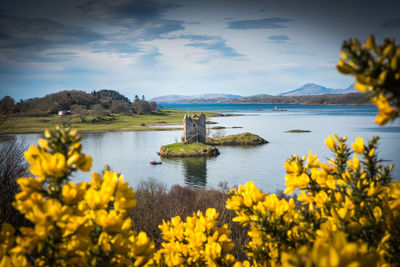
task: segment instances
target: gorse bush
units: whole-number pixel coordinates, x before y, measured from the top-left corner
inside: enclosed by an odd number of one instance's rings
[[[395,44],[395,39],[385,39],[383,44],[379,46],[375,44],[374,36],[371,35],[363,45],[356,39],[352,39],[344,42],[340,54],[341,58],[338,63],[337,68],[341,73],[354,75],[356,79],[355,88],[362,92],[368,92],[372,103],[378,107],[379,111],[376,118],[376,123],[382,125],[393,120],[400,115],[400,46]]]
[[[163,240],[157,249],[145,232],[134,232],[132,218],[137,218],[133,209],[136,205],[135,194],[121,175],[106,169],[102,175],[94,172],[90,182],[73,183],[70,178],[75,171],[90,171],[92,158],[82,153],[81,138],[76,131],[58,128],[51,132],[46,130],[44,139],[39,139],[39,145],[30,147],[24,156],[31,166],[29,170],[36,177],[24,177],[17,180],[21,190],[15,195],[14,207],[32,223],[33,227],[21,227],[17,233],[9,223],[2,224],[0,234],[0,266],[237,266],[397,266],[400,261],[400,182],[393,182],[391,175],[392,165],[383,167],[376,153],[378,136],[368,141],[358,138],[349,147],[346,137],[329,136],[324,143],[334,153],[327,163],[321,163],[316,155],[292,156],[285,162],[286,195],[264,194],[251,182],[230,191],[226,203],[226,208],[234,212],[233,222],[248,228],[249,241],[242,244],[246,253],[246,259],[240,262],[232,254],[235,245],[230,236],[231,231],[227,223],[220,223],[217,210],[212,208],[196,212],[184,219],[177,215],[159,225]],[[400,78],[398,64],[399,50],[390,39],[381,47],[376,47],[370,38],[362,49],[357,41],[346,42],[338,68],[343,72],[354,74],[359,84],[356,88],[370,92],[371,101],[379,107],[376,123],[384,124],[399,116],[398,107],[400,101],[398,82]],[[151,199],[151,191],[164,192],[162,187],[150,189],[142,188],[143,199]],[[290,195],[295,192],[299,194],[296,198]]]
[[[17,227],[28,223],[21,214],[20,214],[13,208],[12,203],[19,188],[16,180],[20,177],[29,174],[27,170],[28,166],[24,159],[24,153],[27,148],[27,146],[20,142],[13,140],[9,140],[0,140],[0,211],[1,209],[0,218],[0,223],[7,222]]]
[[[81,153],[80,137],[76,131],[57,128],[52,132],[46,130],[44,139],[39,139],[39,146],[31,146],[25,154],[27,160],[31,165],[30,172],[37,177],[18,178],[18,183],[22,189],[15,197],[14,207],[35,225],[31,227],[20,227],[21,234],[15,237],[13,227],[9,224],[3,224],[0,235],[1,245],[0,255],[1,259],[0,266],[107,266],[111,265],[120,266],[132,264],[136,266],[145,265],[152,261],[154,245],[143,231],[138,234],[132,231],[132,222],[127,213],[136,205],[133,191],[123,180],[123,176],[107,170],[102,176],[94,171],[91,181],[76,184],[70,181],[69,176],[78,170],[89,171],[91,167],[92,158]]]
[[[261,266],[279,264],[286,266],[345,266],[351,263],[361,266],[400,262],[400,182],[391,182],[390,171],[394,166],[382,167],[375,153],[378,138],[373,138],[366,145],[360,137],[352,145],[355,155],[346,144],[346,138],[330,137],[324,142],[334,153],[335,157],[330,159],[328,163],[320,163],[317,157],[311,154],[301,157],[294,155],[285,164],[287,193],[292,193],[298,189],[300,193],[297,199],[303,206],[297,209],[293,198],[279,200],[276,195],[265,195],[250,182],[232,191],[226,207],[235,211],[237,216],[232,220],[251,227],[249,235],[252,239],[246,246],[247,254],[254,264]]]

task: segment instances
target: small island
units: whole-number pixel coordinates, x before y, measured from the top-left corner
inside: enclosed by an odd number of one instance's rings
[[[214,146],[201,143],[197,142],[195,143],[187,144],[180,142],[181,143],[176,143],[163,146],[160,148],[160,152],[157,153],[161,157],[167,158],[186,157],[198,157],[215,156],[220,154],[219,150]]]
[[[296,129],[292,129],[292,130],[285,131],[285,132],[290,133],[307,133],[312,131],[308,130]]]
[[[215,156],[220,154],[219,150],[214,145],[255,145],[268,143],[269,142],[254,134],[248,132],[229,136],[212,138],[206,137],[206,118],[204,114],[200,114],[200,117],[194,114],[190,117],[185,114],[183,121],[184,127],[184,135],[181,142],[162,146],[157,154],[161,157],[167,158],[186,157],[200,157]]]
[[[223,137],[218,137],[212,138],[208,137],[206,141],[207,144],[216,146],[217,145],[255,145],[268,143],[269,142],[259,136],[248,132],[244,132],[246,133],[242,133],[234,135],[230,135]]]

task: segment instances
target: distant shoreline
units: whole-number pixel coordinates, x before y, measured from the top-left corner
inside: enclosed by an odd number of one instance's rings
[[[0,135],[13,134],[25,134],[42,133],[47,128],[53,128],[57,125],[62,125],[63,121],[68,120],[66,127],[77,129],[81,133],[120,132],[143,131],[167,131],[182,130],[177,127],[159,127],[157,126],[178,125],[182,125],[183,118],[187,111],[179,110],[166,109],[159,112],[143,115],[117,115],[100,122],[92,123],[94,122],[81,123],[78,117],[73,115],[68,115],[64,117],[54,115],[46,117],[12,117],[5,120],[0,126]],[[227,116],[223,113],[220,113],[213,111],[191,111],[191,113],[203,113],[208,117],[214,117]]]

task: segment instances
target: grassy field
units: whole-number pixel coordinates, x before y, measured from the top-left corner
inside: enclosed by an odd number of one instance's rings
[[[161,126],[175,124],[182,124],[186,111],[180,110],[164,110],[146,115],[116,115],[112,117],[110,116],[105,120],[98,122],[91,122],[92,118],[88,117],[88,123],[81,123],[80,119],[73,115],[62,117],[58,116],[40,117],[26,117],[10,118],[4,121],[0,126],[0,133],[33,133],[42,132],[47,128],[51,128],[57,125],[64,125],[79,130],[80,132],[97,131],[140,131],[163,130],[175,130],[184,127],[179,125],[175,128],[167,128]],[[222,116],[220,113],[212,112],[202,112],[208,117]],[[200,111],[192,111],[190,115],[193,113],[200,114]]]

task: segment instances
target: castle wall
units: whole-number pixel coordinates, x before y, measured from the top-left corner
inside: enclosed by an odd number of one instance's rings
[[[191,143],[198,142],[205,143],[206,141],[206,119],[204,114],[201,114],[199,117],[194,114],[190,117],[189,117],[185,115],[183,120],[184,126],[184,142],[187,143]]]

